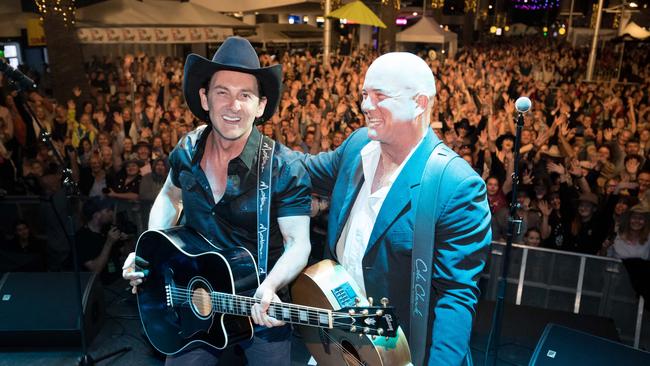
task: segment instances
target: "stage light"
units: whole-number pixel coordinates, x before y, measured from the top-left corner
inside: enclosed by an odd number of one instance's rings
[[[418,16],[418,12],[413,12],[412,15],[414,16]]]
[[[407,19],[405,18],[396,18],[396,25],[406,25],[407,23]]]
[[[495,33],[497,32],[497,27],[495,26],[491,26],[490,29],[490,33],[494,34]]]
[[[631,8],[637,8],[638,6],[638,4],[634,2],[630,2],[629,5]]]
[[[511,29],[510,28],[509,26],[505,26],[504,29],[505,32],[507,32]]]
[[[542,31],[543,29],[543,32],[548,32],[548,27],[543,27]]]
[[[558,31],[559,35],[565,35],[566,33],[566,29],[564,28],[560,28]]]

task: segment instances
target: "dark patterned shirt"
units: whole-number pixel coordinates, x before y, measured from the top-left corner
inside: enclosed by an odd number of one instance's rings
[[[183,212],[183,223],[195,229],[215,245],[221,247],[243,246],[250,251],[257,260],[257,169],[258,151],[261,135],[257,129],[253,129],[240,156],[229,162],[226,189],[220,201],[215,203],[211,187],[205,174],[200,165],[207,138],[213,129],[202,126],[183,137],[171,153],[169,159],[171,169],[170,173],[173,184],[182,189]],[[303,165],[291,155],[287,147],[276,143],[273,161],[271,189],[271,218],[270,223],[268,264],[269,272],[283,251],[283,240],[277,221],[277,217],[300,216],[309,216],[311,207],[311,182]]]

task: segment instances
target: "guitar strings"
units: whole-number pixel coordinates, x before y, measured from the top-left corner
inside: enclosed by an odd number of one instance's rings
[[[259,299],[252,298],[224,293],[216,293],[215,297],[210,296],[210,304],[215,308],[220,307],[215,304],[218,300],[216,296],[223,295],[229,296],[233,300],[233,305],[240,305],[244,303],[251,306],[256,303],[259,303]],[[360,360],[340,343],[335,340],[328,332],[322,332],[329,340],[331,345],[341,352],[343,354],[349,356],[346,360],[357,366],[363,366],[363,362]],[[191,291],[185,288],[174,287],[171,292],[172,295],[184,301],[180,302],[182,306],[191,306],[192,302],[189,297]],[[337,314],[332,310],[332,316],[341,318],[348,317],[363,317],[363,314],[356,314],[352,315],[347,313]],[[205,305],[204,296],[201,296],[194,300],[200,304],[198,306]],[[350,323],[332,322],[336,325],[350,326]],[[311,309],[318,309],[300,305],[294,306],[297,307]],[[286,303],[271,303],[284,306],[291,305]],[[308,315],[314,320],[319,318],[316,316]],[[299,310],[297,309],[290,309],[290,313]],[[225,297],[223,299],[227,301]],[[294,312],[292,315],[296,315]],[[325,310],[320,310],[325,312]]]
[[[287,308],[291,308],[291,310],[303,310],[314,311],[327,314],[331,311],[333,316],[346,317],[352,316],[355,317],[366,317],[369,315],[357,314],[352,314],[340,312],[336,313],[335,310],[324,309],[303,305],[279,302],[272,302],[271,305],[276,305]],[[218,298],[220,295],[224,302],[231,301],[227,299],[229,298],[238,303],[238,306],[242,302],[256,304],[260,303],[260,299],[222,292],[213,292],[209,295],[213,303],[221,301]],[[182,287],[174,287],[171,291],[172,294],[182,298],[185,297],[189,297],[192,293],[192,291]],[[203,301],[204,296],[199,297],[199,301]],[[217,297],[212,297],[212,295],[216,295]]]
[[[322,309],[288,303],[272,302],[271,305],[288,308],[288,309],[292,315],[296,315],[295,311],[306,310],[313,312],[317,312],[318,314],[308,314],[314,318],[319,319],[321,315],[328,315],[331,313],[332,317],[343,318],[351,318],[349,317],[360,318],[367,317],[370,315],[358,314],[352,314],[341,312],[337,312],[333,310]],[[226,297],[221,297],[221,299],[213,297],[210,299],[211,305],[217,308],[226,307],[229,305],[233,308],[242,304],[243,303],[249,305],[260,304],[260,299],[246,297],[224,293],[217,293],[217,296],[228,296]],[[184,290],[173,290],[172,292],[175,297],[184,300],[205,305],[203,296],[194,299],[194,301],[189,299],[190,291]]]
[[[221,308],[223,304],[227,309],[228,302],[232,302],[231,308],[244,304],[250,306],[261,303],[259,299],[219,292],[212,292],[217,295],[214,297],[210,295],[210,305],[214,308]],[[320,326],[320,315],[329,315],[328,310],[301,305],[286,303],[280,303],[274,302],[270,305],[289,308],[290,317],[296,316],[300,318],[299,310],[309,310],[307,322],[316,321]],[[174,287],[171,291],[172,296],[184,300],[182,305],[188,306],[192,303],[197,304],[198,302],[199,307],[207,304],[207,302],[204,303],[204,296],[197,297],[194,302],[189,297],[192,291],[181,287]],[[351,326],[352,324],[342,322],[338,322],[333,318],[359,318],[368,317],[368,315],[343,313],[336,313],[333,309],[331,313],[333,320],[332,324],[339,326]],[[219,300],[216,296],[226,296],[230,298],[230,301],[226,297],[222,297],[223,303],[221,305]],[[314,311],[319,312],[318,314],[310,314]],[[241,315],[249,315],[247,312]]]

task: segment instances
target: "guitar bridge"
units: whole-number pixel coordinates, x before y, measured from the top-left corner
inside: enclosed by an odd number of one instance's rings
[[[172,291],[171,285],[165,285],[166,303],[167,307],[172,308],[173,308],[173,300]]]

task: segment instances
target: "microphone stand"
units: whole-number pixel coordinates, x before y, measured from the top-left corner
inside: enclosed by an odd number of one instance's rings
[[[22,97],[23,101],[23,105],[30,116],[36,123],[40,130],[40,140],[45,143],[52,152],[55,159],[61,168],[63,182],[62,184],[66,192],[66,198],[68,203],[66,223],[61,220],[56,207],[52,199],[48,199],[57,220],[63,231],[70,246],[73,257],[74,270],[75,276],[75,293],[76,297],[78,322],[81,338],[81,355],[77,364],[80,366],[91,366],[105,359],[130,351],[132,347],[124,347],[118,350],[94,359],[88,352],[88,348],[86,336],[85,323],[83,311],[83,303],[81,285],[81,279],[75,237],[75,226],[72,214],[72,199],[78,196],[79,191],[76,183],[74,180],[72,171],[68,166],[60,153],[53,144],[50,133],[45,129],[30,106],[23,85],[10,79]],[[17,74],[4,73],[9,79]]]
[[[513,182],[507,233],[506,238],[506,244],[503,256],[502,271],[499,281],[495,306],[493,313],[493,318],[485,354],[485,366],[491,365],[495,366],[498,356],[503,318],[503,311],[509,268],[510,256],[515,229],[515,224],[518,235],[521,229],[522,219],[517,216],[517,210],[520,206],[517,200],[517,189],[519,181],[519,170],[520,152],[521,134],[524,124],[523,112],[518,111],[518,115],[516,119],[516,133],[514,147],[514,169],[512,177]]]

